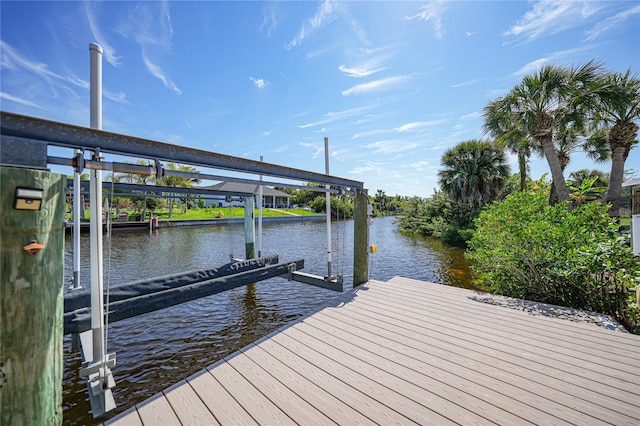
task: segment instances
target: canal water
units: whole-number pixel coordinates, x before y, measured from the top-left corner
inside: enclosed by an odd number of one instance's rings
[[[70,336],[65,336],[63,400],[64,423],[69,425],[96,424],[122,411],[251,343],[336,296],[335,292],[280,278],[268,280],[109,325],[107,352],[116,352],[117,364],[113,370],[116,386],[114,393],[118,409],[99,419],[92,419],[85,383],[77,375],[81,364],[80,353],[72,350]],[[115,232],[109,237],[105,235],[104,248],[105,286],[185,271],[215,267],[229,262],[230,257],[244,257],[244,225],[238,224],[222,226],[173,227],[152,231]],[[468,262],[464,259],[463,249],[449,246],[436,239],[403,235],[398,230],[393,217],[374,218],[370,231],[370,243],[377,245],[377,253],[370,256],[370,278],[385,281],[397,275],[441,284],[473,288]],[[327,272],[326,224],[322,221],[265,223],[263,231],[263,255],[279,254],[281,262],[304,258],[305,272],[324,276]],[[352,263],[353,221],[332,222],[333,273],[344,274],[346,289],[352,286]],[[88,236],[82,236],[81,283],[90,286]],[[72,239],[68,236],[65,245],[65,281],[70,282],[72,275]]]

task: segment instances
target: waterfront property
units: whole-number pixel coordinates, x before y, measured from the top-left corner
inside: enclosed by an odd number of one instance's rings
[[[312,314],[288,325],[106,422],[110,424],[325,424],[333,423],[426,424],[639,424],[640,417],[640,337],[631,334],[613,331],[591,324],[579,323],[498,306],[488,294],[398,277],[385,282],[371,281],[343,294]]]

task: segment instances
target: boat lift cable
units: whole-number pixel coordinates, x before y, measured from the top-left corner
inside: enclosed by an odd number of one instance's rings
[[[343,223],[342,230],[342,235],[341,256],[341,263],[340,268],[341,274],[344,274],[344,269],[346,262],[345,263],[346,249],[346,223]],[[346,210],[343,216],[343,221],[346,221]],[[343,196],[340,198],[342,199],[345,197]]]
[[[105,215],[107,226],[107,278],[106,289],[105,312],[105,322],[104,327],[105,331],[104,336],[104,342],[105,354],[108,353],[108,349],[109,317],[110,292],[111,282],[111,270],[112,248],[112,226],[111,215],[113,199],[114,185],[114,179],[111,180],[111,197],[109,198],[108,209]],[[105,360],[102,362],[106,362],[106,358]]]
[[[230,262],[234,262],[233,245],[233,238],[234,232],[230,230],[228,231],[229,237],[228,236],[229,242],[229,258]],[[229,203],[229,217],[232,217],[233,209],[233,203]]]

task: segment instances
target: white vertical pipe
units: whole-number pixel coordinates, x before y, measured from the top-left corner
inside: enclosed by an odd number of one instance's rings
[[[640,257],[640,214],[635,214],[637,215],[632,215],[631,229],[632,239],[632,246],[633,254]],[[640,286],[638,286],[639,292],[640,290]]]
[[[102,130],[102,58],[103,50],[101,46],[95,43],[89,43],[90,55],[90,128]]]
[[[255,202],[254,195],[250,193],[250,195],[243,197],[244,203],[244,213],[245,235],[245,259],[250,259],[255,258],[255,220],[254,216]]]
[[[327,232],[327,261],[328,273],[327,277],[331,280],[332,274],[332,252],[331,229],[331,206],[330,193],[328,190],[326,193],[326,208],[327,216],[326,214]],[[326,175],[330,175],[329,168],[329,152],[328,137],[324,137],[325,161],[325,171]],[[325,189],[329,190],[331,186],[327,184]]]
[[[258,190],[258,236],[257,234],[258,242],[258,257],[262,257],[262,228],[263,222],[262,224],[263,214],[263,186],[264,185],[260,184]],[[263,175],[260,175],[258,180],[263,181]],[[263,155],[260,156],[260,161],[263,162]]]
[[[90,203],[91,207],[90,228],[91,289],[91,324],[93,335],[93,361],[100,361],[104,359],[104,331],[103,298],[104,279],[103,272],[103,259],[102,206],[102,175],[100,170],[92,170],[90,174]],[[90,127],[96,129],[102,129],[102,48],[98,44],[89,43],[90,55]],[[99,150],[96,150],[96,157],[100,156]]]
[[[80,173],[77,171],[74,172],[73,201],[73,277],[72,288],[76,289],[80,288],[80,231],[81,223],[80,218],[81,214],[84,210],[81,205],[82,201],[81,197],[80,178]],[[76,154],[80,154],[81,150],[76,150]]]

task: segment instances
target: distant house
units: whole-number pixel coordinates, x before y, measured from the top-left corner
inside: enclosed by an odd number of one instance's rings
[[[217,184],[208,186],[198,187],[200,189],[214,190],[235,193],[253,194],[257,201],[257,198],[259,185],[255,184],[232,182],[222,182]],[[263,186],[263,208],[288,208],[290,205],[290,195],[268,186]],[[241,197],[228,197],[224,199],[204,196],[206,207],[217,206],[217,207],[242,206],[243,204]]]
[[[640,178],[635,178],[630,180],[623,183],[622,186],[623,188],[627,187],[631,187],[631,195],[632,199],[631,206],[632,214],[637,215],[635,214],[640,214]]]

